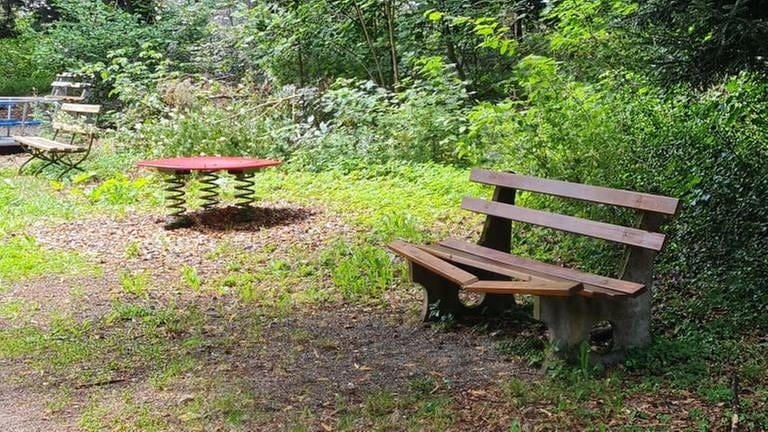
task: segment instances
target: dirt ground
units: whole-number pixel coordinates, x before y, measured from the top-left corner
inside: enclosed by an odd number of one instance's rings
[[[413,392],[414,383],[425,383],[420,398],[445,397],[453,414],[451,431],[510,430],[513,419],[522,420],[526,430],[567,430],[574,420],[557,413],[556,399],[510,405],[507,382],[511,380],[537,386],[545,374],[521,358],[509,358],[497,345],[506,336],[521,334],[543,339],[542,328],[523,320],[458,325],[448,328],[422,324],[417,319],[422,297],[417,289],[401,289],[387,293],[381,301],[344,301],[337,298],[295,304],[283,313],[263,312],[275,306],[243,302],[214,290],[187,290],[179,283],[183,266],[193,267],[205,285],[228,273],[238,256],[252,256],[241,273],[258,272],[275,260],[295,261],[317,256],[338,238],[355,238],[359,231],[325,209],[304,207],[288,202],[261,203],[248,223],[231,223],[233,209],[225,208],[197,216],[195,227],[164,231],[162,215],[135,214],[92,217],[66,222],[32,224],[26,231],[45,248],[77,252],[98,270],[90,274],[38,277],[18,282],[0,296],[0,302],[21,301],[34,306],[32,315],[22,321],[45,330],[58,315],[100,322],[125,295],[120,289],[120,274],[150,274],[152,289],[144,299],[134,300],[149,308],[173,305],[179,310],[200,310],[203,318],[198,344],[185,350],[194,363],[167,386],[154,385],[151,365],[132,365],[100,382],[71,377],[79,371],[52,372],[29,356],[12,361],[0,358],[0,430],[9,432],[85,430],[82,413],[97,403],[116,406],[100,412],[107,418],[120,414],[118,406],[127,400],[147,406],[173,430],[230,430],[225,427],[186,427],[207,419],[206,415],[177,413],[196,412],[191,407],[208,403],[205,399],[224,392],[255,415],[239,430],[335,430],[346,410],[369,405],[371,394],[384,393],[400,399]],[[687,407],[701,408],[705,417],[720,418],[722,407],[706,407],[686,393],[671,392],[654,399],[628,397],[622,409],[648,413],[649,425],[661,413],[669,424],[688,425]],[[137,330],[134,322],[111,324],[95,337],[123,336]],[[183,346],[181,338],[190,336],[182,329],[167,337],[173,349]],[[606,402],[600,399],[584,402],[584,410],[599,410]],[[308,288],[294,285],[291,273],[285,278],[288,292],[296,293]],[[392,410],[391,416],[416,415],[401,407]],[[0,329],[19,325],[0,316]],[[296,418],[304,418],[306,429],[295,429]],[[18,163],[20,157],[0,158],[5,163]],[[353,430],[370,430],[370,424],[362,423]],[[82,368],[100,368],[84,360]],[[426,426],[423,430],[443,430]]]
[[[263,343],[244,350],[216,347],[200,354],[202,376],[216,376],[218,383],[240,382],[255,399],[254,409],[269,412],[306,408],[332,418],[338,397],[356,402],[373,390],[401,393],[415,377],[430,377],[437,383],[450,383],[451,393],[476,392],[511,375],[526,377],[539,373],[522,364],[509,361],[493,349],[492,337],[487,333],[467,331],[441,332],[415,321],[413,310],[421,302],[417,292],[383,305],[330,303],[305,305],[263,326],[260,338]],[[286,203],[268,203],[256,209],[256,220],[233,227],[221,222],[233,209],[219,209],[216,217],[200,217],[195,228],[167,231],[162,228],[163,218],[156,215],[129,215],[121,218],[99,217],[57,224],[38,223],[27,230],[43,247],[80,252],[103,270],[95,276],[40,277],[15,284],[10,291],[0,295],[0,302],[11,298],[37,304],[35,323],[45,327],[47,319],[58,314],[71,314],[79,319],[95,319],[108,312],[118,287],[117,275],[122,271],[136,272],[150,271],[154,285],[174,287],[182,265],[194,266],[203,280],[210,280],[223,271],[227,261],[205,258],[224,245],[240,254],[267,248],[274,257],[298,250],[319,251],[335,238],[353,235],[355,230],[321,209],[302,208]],[[0,430],[77,430],[76,413],[81,402],[51,417],[42,406],[50,387],[30,379],[35,373],[24,364],[2,364],[0,400]],[[138,392],[148,398],[183,399],[185,395],[152,394],[141,371],[108,386],[110,391]],[[188,302],[212,310],[207,303],[218,299],[182,295],[172,288],[176,302]],[[235,322],[211,331],[236,333],[246,331]],[[125,252],[132,242],[141,246],[136,257],[126,257]],[[87,395],[88,388],[75,391],[74,400]],[[73,300],[72,291],[79,288],[78,297],[88,301]],[[288,427],[291,415],[287,416],[279,427]],[[153,292],[159,301],[163,293]]]

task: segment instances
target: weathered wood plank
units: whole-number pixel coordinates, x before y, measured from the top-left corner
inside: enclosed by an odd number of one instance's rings
[[[609,296],[622,295],[637,295],[645,291],[645,286],[641,284],[602,276],[532,260],[516,256],[480,246],[459,239],[448,239],[439,243],[440,245],[494,261],[507,266],[511,269],[543,278],[584,283],[584,295],[605,295]]]
[[[679,200],[674,198],[631,191],[560,181],[480,169],[474,169],[471,174],[470,179],[475,182],[540,193],[592,202],[612,205],[672,215],[677,212]]]
[[[390,249],[402,256],[460,285],[470,284],[479,280],[476,276],[412,245],[402,241],[395,241],[387,245]]]
[[[421,249],[444,260],[450,261],[483,270],[514,278],[521,281],[530,281],[532,278],[530,274],[518,271],[502,264],[498,262],[457,250],[438,245],[432,245],[428,246],[417,246]]]
[[[88,113],[95,114],[101,112],[101,106],[99,105],[79,104],[67,103],[62,104],[60,109],[65,112]]]
[[[78,146],[63,143],[40,137],[24,136],[12,136],[13,139],[20,144],[48,151],[63,152],[69,152],[73,153],[86,150]]]
[[[665,237],[663,234],[650,232],[632,228],[563,215],[474,198],[466,197],[462,202],[462,208],[468,210],[489,215],[507,218],[513,220],[596,238],[658,251],[663,247]]]
[[[567,297],[575,294],[583,288],[582,284],[578,282],[535,281],[492,281],[483,280],[462,286],[464,289],[471,292],[495,294],[521,294],[545,296]]]

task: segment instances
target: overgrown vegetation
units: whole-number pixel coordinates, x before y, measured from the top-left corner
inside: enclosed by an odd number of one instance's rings
[[[604,391],[610,398],[590,419],[605,423],[622,408],[623,397],[661,388],[693,392],[715,405],[735,407],[733,378],[751,393],[740,404],[743,425],[754,430],[768,429],[765,351],[768,328],[768,164],[767,18],[765,1],[533,1],[507,2],[303,0],[294,2],[205,0],[200,2],[67,0],[31,1],[0,1],[0,95],[45,94],[53,77],[62,70],[80,73],[94,81],[93,101],[106,105],[101,145],[86,174],[74,174],[63,182],[15,176],[9,168],[0,170],[0,294],[9,284],[48,273],[66,277],[78,272],[95,272],[81,255],[46,248],[24,234],[34,221],[61,221],[96,213],[119,215],[138,209],[156,211],[162,195],[154,180],[128,169],[139,158],[198,154],[251,155],[284,159],[286,167],[260,177],[259,192],[263,198],[323,205],[363,233],[340,237],[317,252],[295,251],[287,257],[271,258],[269,250],[247,255],[223,250],[216,256],[229,262],[226,272],[208,280],[202,268],[183,266],[173,283],[200,296],[216,293],[286,316],[297,303],[335,301],[376,304],[402,282],[404,272],[382,246],[395,237],[421,242],[477,228],[480,219],[468,219],[455,210],[461,195],[489,193],[467,182],[468,167],[485,166],[539,176],[680,197],[681,212],[665,229],[671,240],[657,264],[653,346],[635,353],[618,376],[592,378],[600,372],[549,367],[553,380],[533,391],[527,383],[510,381],[505,398],[509,406],[546,401],[576,413],[581,402]],[[444,395],[420,387],[440,384],[427,381],[402,394],[372,392],[358,409],[339,403],[337,428],[448,428],[456,419]],[[99,356],[117,344],[113,328],[101,334],[85,323],[58,320],[47,332],[31,324],[0,331],[0,359],[33,356],[71,366],[84,364],[77,349]],[[608,274],[617,270],[621,257],[614,248],[544,230],[526,229],[516,235],[515,252],[559,263],[579,263],[587,269]],[[164,312],[149,304],[156,294],[150,272],[117,271],[116,288],[125,296],[98,325],[128,322],[143,329],[150,364],[170,343],[145,324]],[[249,394],[192,400],[184,424],[203,427],[206,414],[240,425],[243,407],[253,406]],[[150,373],[159,388],[195,366],[186,356],[203,337],[167,323],[156,326],[190,343]],[[141,403],[128,398],[120,404],[137,426],[149,430],[171,427]],[[541,366],[545,347],[512,339],[498,349]],[[109,408],[94,400],[81,419],[82,429],[100,430],[110,423]],[[526,203],[578,215],[588,210],[577,204],[525,196]],[[121,251],[127,260],[143,260],[143,245],[136,241]],[[23,303],[1,303],[0,318],[20,315]],[[598,209],[601,218],[627,222],[633,214]],[[692,413],[690,422],[702,430],[723,425]],[[70,350],[65,344],[80,339],[88,346]],[[414,423],[397,419],[401,411],[414,415]],[[232,196],[231,184],[221,180],[226,197]],[[306,294],[297,298],[295,287],[306,285]],[[624,379],[635,380],[629,390],[618,383]],[[567,390],[584,390],[572,399]]]

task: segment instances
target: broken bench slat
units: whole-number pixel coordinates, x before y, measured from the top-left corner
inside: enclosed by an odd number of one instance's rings
[[[412,261],[448,279],[461,286],[473,283],[479,280],[476,276],[412,245],[402,241],[395,241],[389,244],[389,248]]]
[[[543,273],[531,274],[533,272],[520,271],[520,267],[511,267],[510,265],[466,252],[461,250],[449,248],[438,244],[439,245],[419,246],[418,247],[443,259],[483,270],[490,271],[504,276],[508,276],[520,280],[545,281],[569,283],[574,282],[562,277],[558,277]],[[616,297],[627,294],[617,291],[588,284],[583,284],[583,289],[578,291],[578,295],[585,297],[593,297],[597,296],[612,297]]]
[[[586,294],[609,295],[629,295],[633,296],[638,295],[645,290],[645,286],[641,284],[583,272],[573,269],[567,268],[519,257],[457,239],[447,239],[439,243],[440,245],[489,259],[506,265],[517,271],[528,272],[533,275],[545,278],[553,278],[584,283]]]
[[[496,261],[474,255],[461,251],[438,245],[432,245],[426,246],[418,245],[417,247],[425,251],[442,259],[473,267],[479,269],[493,272],[501,275],[511,277],[523,281],[530,281],[532,278],[530,274],[518,271]]]
[[[583,289],[583,284],[576,282],[536,281],[498,281],[482,280],[462,287],[469,292],[496,294],[521,294],[545,296],[566,297],[573,295]]]

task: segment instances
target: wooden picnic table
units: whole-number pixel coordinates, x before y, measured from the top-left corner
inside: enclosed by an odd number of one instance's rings
[[[166,229],[172,229],[190,226],[193,221],[186,215],[184,186],[189,175],[193,172],[199,173],[201,183],[205,184],[201,190],[204,209],[209,209],[218,204],[218,172],[226,172],[235,176],[236,184],[236,205],[245,211],[252,209],[251,205],[255,200],[255,196],[253,176],[256,171],[266,168],[280,165],[282,161],[241,157],[202,156],[198,157],[184,157],[139,161],[136,166],[153,168],[165,174],[167,207],[171,210],[170,219],[165,225]]]

